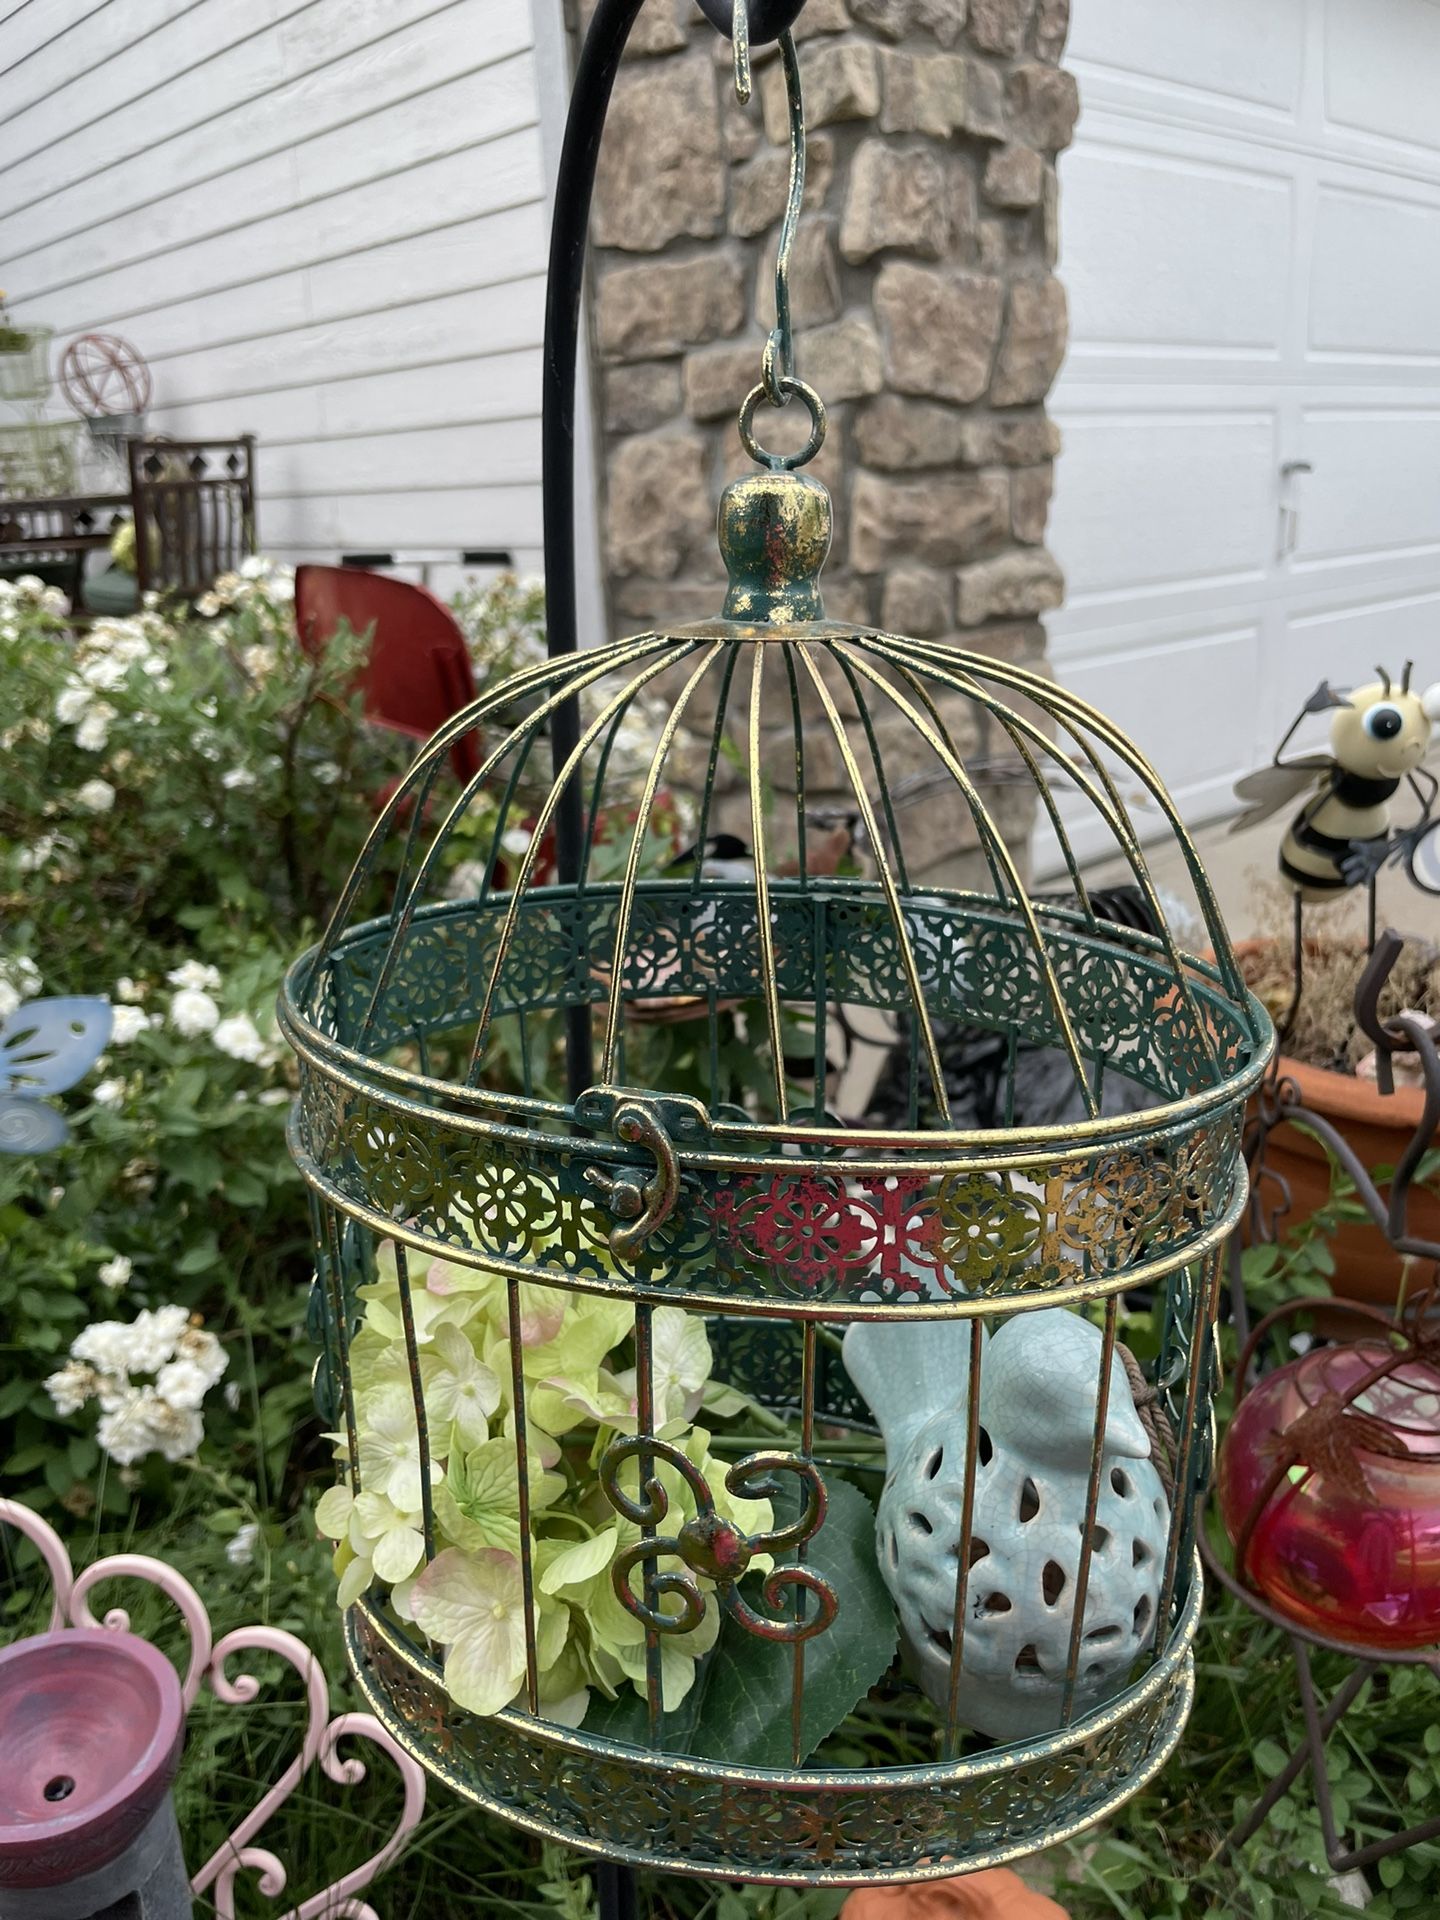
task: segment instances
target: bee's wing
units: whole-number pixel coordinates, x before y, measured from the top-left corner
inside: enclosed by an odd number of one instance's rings
[[[1282,764],[1274,764],[1243,777],[1235,784],[1234,793],[1245,805],[1244,809],[1230,824],[1230,833],[1241,831],[1273,815],[1288,803],[1314,787],[1317,775],[1330,769],[1336,763],[1329,754],[1313,754]]]
[[[73,1086],[94,1064],[110,1038],[113,1015],[109,1002],[97,997],[57,997],[23,1003],[0,1024],[0,1095],[9,1092],[32,1098],[57,1093]]]

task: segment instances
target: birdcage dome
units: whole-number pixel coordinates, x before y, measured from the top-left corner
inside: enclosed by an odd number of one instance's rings
[[[1242,1194],[1239,1112],[1264,1063],[1269,1024],[1241,981],[1214,901],[1163,786],[1122,733],[1054,680],[991,656],[825,620],[816,582],[829,530],[824,490],[794,475],[760,475],[730,491],[721,522],[732,579],[724,617],[543,661],[488,689],[434,737],[386,804],[321,943],[291,970],[282,1015],[302,1061],[298,1146],[316,1190],[383,1231],[461,1262],[547,1274],[567,1285],[803,1314],[968,1311],[1001,1296],[1046,1304],[1141,1284],[1205,1253],[1232,1222]],[[1000,1035],[1010,1053],[1045,1048],[1070,1088],[1063,1122],[1015,1118],[1013,1085],[986,1126],[958,1117],[943,1037],[961,1028]],[[847,1006],[886,1015],[904,1059],[904,1112],[841,1115],[834,1027]],[[1209,954],[1186,954],[1172,933],[1123,791],[1186,848]],[[994,803],[997,763],[1009,793],[1034,793],[1068,861],[1068,886],[1032,899]],[[1132,877],[1135,926],[1097,911],[1069,849],[1076,804],[1090,809]],[[910,832],[933,837],[936,817],[976,849],[989,885],[963,891],[916,877]],[[567,1099],[554,1052],[565,1017],[594,1022],[594,1085]],[[583,847],[573,876],[556,873],[556,825],[567,798],[583,812]],[[739,1007],[749,1075],[717,1058],[717,1017]],[[481,769],[458,793],[445,781],[454,744],[467,733],[478,740]],[[983,1232],[946,1203],[979,1179],[996,1194]],[[551,732],[567,706],[580,708],[574,747],[551,778]],[[682,1030],[690,1059],[679,1087],[666,1072]],[[1122,1084],[1132,1096],[1115,1112],[1106,1091]]]

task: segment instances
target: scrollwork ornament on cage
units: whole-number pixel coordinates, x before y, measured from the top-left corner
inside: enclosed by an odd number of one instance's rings
[[[840,1605],[833,1588],[820,1576],[802,1565],[773,1567],[766,1575],[762,1593],[769,1617],[750,1606],[737,1585],[758,1558],[806,1546],[825,1520],[827,1500],[824,1482],[813,1463],[779,1451],[752,1454],[732,1464],[725,1477],[726,1491],[740,1499],[764,1498],[778,1492],[777,1474],[790,1474],[799,1482],[806,1502],[798,1518],[783,1526],[748,1534],[717,1511],[707,1482],[681,1448],[650,1436],[627,1436],[611,1442],[602,1464],[601,1481],[612,1504],[625,1519],[646,1530],[641,1540],[621,1550],[612,1566],[612,1582],[622,1605],[649,1628],[660,1633],[692,1632],[703,1617],[706,1599],[694,1576],[714,1582],[726,1610],[745,1630],[777,1643],[798,1643],[827,1630]],[[665,1460],[689,1487],[698,1509],[669,1536],[654,1532],[670,1514],[670,1498],[650,1463]],[[787,1594],[812,1596],[818,1605],[807,1617],[779,1619]],[[629,1493],[620,1480],[620,1468],[633,1458],[642,1473],[638,1494]],[[652,1563],[666,1556],[680,1559],[686,1571],[652,1571]],[[637,1596],[629,1578],[636,1568],[644,1569],[645,1593]],[[681,1604],[678,1614],[658,1604],[665,1595],[677,1595]]]

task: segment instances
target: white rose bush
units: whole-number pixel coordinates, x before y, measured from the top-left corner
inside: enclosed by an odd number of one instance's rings
[[[72,1132],[66,1147],[41,1159],[0,1158],[0,1492],[117,1516],[148,1500],[161,1502],[196,1460],[231,1476],[242,1495],[283,1486],[310,1408],[303,1326],[309,1219],[283,1140],[292,1079],[272,1011],[283,965],[310,939],[373,820],[375,800],[413,747],[362,723],[355,680],[365,641],[344,633],[317,662],[296,643],[290,574],[259,559],[217,582],[207,619],[155,607],[72,630],[63,595],[33,579],[0,586],[0,1020],[40,995],[100,995],[112,1003],[112,1035],[94,1071],[63,1099]],[[185,1327],[153,1368],[139,1367],[115,1327],[154,1328],[153,1315],[179,1315]],[[112,1366],[90,1348],[120,1340]]]

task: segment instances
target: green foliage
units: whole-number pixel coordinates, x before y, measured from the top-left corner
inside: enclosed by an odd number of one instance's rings
[[[43,1386],[83,1327],[172,1302],[200,1317],[226,1344],[231,1404],[210,1395],[205,1457],[239,1466],[261,1504],[278,1497],[308,1429],[302,1310],[309,1268],[307,1207],[283,1142],[292,1071],[274,1028],[273,1005],[283,967],[305,943],[371,825],[375,797],[407,757],[403,742],[361,724],[354,685],[365,639],[344,632],[314,661],[295,643],[289,576],[256,562],[220,581],[202,619],[174,617],[158,608],[72,634],[59,595],[35,582],[0,585],[0,1012],[38,994],[102,995],[115,1004],[115,1036],[97,1068],[65,1101],[73,1130],[68,1145],[39,1161],[0,1155],[0,1492],[120,1515],[135,1498],[168,1498],[176,1476],[157,1455],[107,1474],[92,1412],[59,1413]]]

